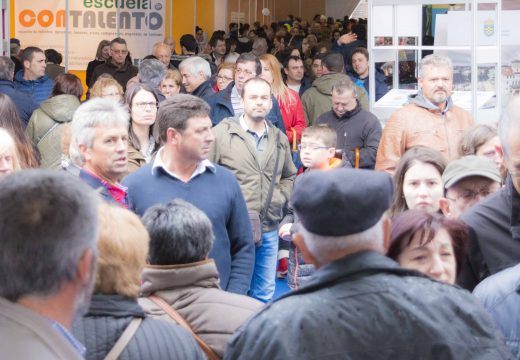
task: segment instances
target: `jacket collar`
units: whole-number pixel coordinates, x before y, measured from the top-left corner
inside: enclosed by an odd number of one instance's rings
[[[138,304],[136,299],[132,299],[119,295],[93,294],[87,315],[88,316],[100,316],[123,317],[139,317],[144,318],[145,316],[143,309]]]
[[[14,89],[15,87],[15,85],[13,81],[5,80],[0,80],[0,86],[5,86],[10,87]]]
[[[413,270],[403,269],[393,260],[375,251],[364,251],[349,255],[319,268],[307,284],[299,289],[283,296],[279,299],[290,296],[300,294],[309,293],[322,288],[334,285],[335,283],[347,281],[350,278],[356,278],[368,276],[379,273],[390,273],[402,276],[406,276],[427,277],[423,274]]]
[[[210,259],[193,263],[174,265],[148,265],[143,269],[141,291],[142,296],[147,296],[159,291],[164,291],[190,287],[213,288],[219,288],[219,275],[214,260]]]
[[[425,98],[423,93],[420,89],[416,94],[409,95],[408,99],[410,103],[414,104],[418,106],[434,112],[439,112],[443,114],[449,111],[454,106],[451,95],[448,97],[447,102],[445,109],[441,112],[439,108],[435,105]]]
[[[193,91],[191,95],[199,97],[204,94],[205,91],[209,88],[211,88],[211,79],[208,79],[203,82]]]

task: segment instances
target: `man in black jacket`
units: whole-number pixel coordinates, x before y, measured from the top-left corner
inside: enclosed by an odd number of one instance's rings
[[[506,185],[500,190],[462,214],[461,218],[470,228],[470,239],[467,249],[466,263],[462,264],[461,273],[458,278],[458,284],[471,290],[481,281],[488,276],[496,273],[505,268],[515,265],[520,262],[520,110],[520,97],[518,96],[511,100],[508,106],[502,115],[499,132],[502,148],[497,149],[498,153],[504,158],[506,166],[510,174],[506,181]]]
[[[403,269],[394,261],[382,255],[389,237],[389,222],[383,215],[391,203],[393,183],[388,174],[366,170],[338,169],[333,171],[317,171],[302,175],[296,183],[291,202],[302,223],[292,238],[307,259],[316,265],[317,271],[307,284],[275,301],[255,315],[229,342],[225,359],[402,359],[510,359],[511,357],[490,317],[472,295],[456,287],[432,280],[419,272]]]
[[[325,124],[335,129],[337,133],[337,149],[341,149],[343,153],[343,161],[346,167],[351,167],[373,169],[382,132],[382,127],[377,117],[370,112],[362,109],[357,98],[356,90],[354,84],[351,80],[345,78],[337,82],[332,89],[332,110],[319,116],[317,120],[317,124]]]

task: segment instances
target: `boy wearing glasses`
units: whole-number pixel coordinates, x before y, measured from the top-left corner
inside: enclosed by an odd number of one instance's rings
[[[301,160],[307,171],[320,170],[328,170],[341,167],[342,160],[335,158],[337,135],[334,129],[326,125],[315,125],[304,129],[299,147]],[[297,289],[306,283],[315,270],[312,264],[305,263],[301,251],[296,247],[292,241],[292,233],[294,233],[294,228],[298,221],[291,206],[289,206],[286,215],[280,223],[279,232],[279,237],[290,242],[290,246],[288,264],[287,284],[292,289]],[[284,257],[279,252],[279,258]]]

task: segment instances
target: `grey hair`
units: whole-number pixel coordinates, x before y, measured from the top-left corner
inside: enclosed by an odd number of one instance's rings
[[[6,80],[13,81],[15,66],[14,62],[8,57],[6,56],[0,56],[0,80]]]
[[[192,95],[184,94],[176,94],[160,103],[156,119],[156,125],[155,129],[157,133],[153,135],[157,138],[160,138],[162,145],[167,141],[167,129],[172,128],[180,132],[186,129],[188,120],[195,117],[202,117],[209,116],[210,112],[210,107],[207,102],[200,98]]]
[[[513,128],[518,132],[520,129],[520,96],[516,94],[509,102],[509,103],[502,113],[499,124],[498,133],[500,140],[501,145],[505,155],[509,159],[511,155],[510,145],[511,135]]]
[[[354,250],[360,248],[378,250],[383,251],[384,242],[383,227],[383,216],[374,226],[373,226],[359,233],[350,235],[340,236],[324,236],[312,233],[305,229],[303,225],[299,224],[298,231],[303,236],[305,244],[312,255],[320,262],[324,262],[329,254],[339,253],[350,249]]]
[[[0,240],[0,296],[14,302],[25,296],[47,296],[56,294],[64,283],[76,280],[78,263],[85,252],[91,248],[96,258],[96,243],[98,236],[98,219],[97,214],[98,196],[91,188],[76,177],[67,173],[52,170],[35,169],[18,171],[4,178],[0,183]]]
[[[139,77],[139,82],[147,84],[153,88],[157,88],[163,79],[166,72],[166,68],[164,64],[160,61],[156,59],[143,59],[140,64],[138,73]]]
[[[84,158],[80,155],[79,146],[84,144],[87,148],[91,148],[94,140],[96,127],[101,126],[120,126],[128,128],[130,115],[127,107],[120,103],[110,99],[98,98],[94,98],[80,105],[75,112],[71,124],[71,139],[69,151],[71,158],[76,165],[82,166],[84,162]]]
[[[155,54],[157,50],[159,47],[163,47],[167,48],[170,52],[171,54],[171,49],[169,45],[168,45],[163,42],[158,42],[154,44],[152,48],[152,54]]]
[[[224,59],[224,63],[229,63],[236,64],[237,61],[240,55],[237,53],[230,53],[226,55]]]
[[[190,71],[191,75],[196,76],[201,72],[206,80],[211,77],[211,69],[209,63],[204,59],[200,57],[196,56],[192,56],[182,61],[179,65],[179,70],[186,69]]]
[[[207,257],[211,249],[214,237],[212,227],[212,223],[205,213],[193,205],[181,199],[176,199],[165,205],[157,205],[149,208],[143,216],[142,220],[150,235],[149,252],[149,263],[153,265],[170,265],[191,263],[203,260]]]
[[[349,79],[344,79],[340,80],[334,84],[332,91],[339,95],[341,95],[346,92],[350,92],[356,97],[357,97],[357,93],[356,88],[353,82]]]
[[[426,67],[448,67],[453,72],[453,65],[451,60],[449,57],[436,54],[430,54],[421,59],[419,66],[419,70],[418,74],[419,78],[424,78],[427,71]]]

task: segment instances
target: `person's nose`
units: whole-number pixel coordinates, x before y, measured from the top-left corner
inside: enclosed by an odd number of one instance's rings
[[[443,275],[445,270],[443,261],[442,260],[439,254],[435,254],[432,258],[429,271],[428,272],[429,276],[437,280],[441,280],[442,276]]]

